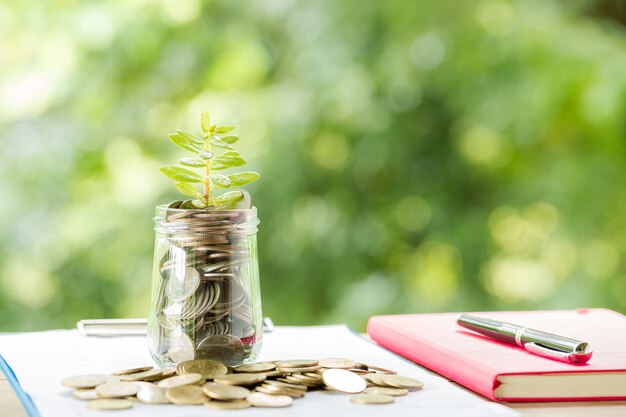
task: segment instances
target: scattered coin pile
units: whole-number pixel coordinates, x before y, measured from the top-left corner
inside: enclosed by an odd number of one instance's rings
[[[219,360],[230,365],[240,363],[254,354],[254,348],[261,339],[260,312],[255,310],[255,300],[258,296],[256,253],[253,242],[258,222],[255,209],[239,209],[218,211],[198,210],[168,210],[163,218],[157,218],[157,263],[155,267],[154,290],[155,295],[150,316],[149,333],[151,350],[158,363],[173,365],[196,358]]]
[[[297,399],[304,397],[308,392],[324,390],[353,394],[351,401],[357,404],[386,404],[395,402],[395,397],[407,395],[410,391],[421,390],[423,383],[415,379],[398,375],[393,371],[341,358],[329,358],[318,360],[291,360],[256,363],[230,368],[220,362],[206,359],[189,360],[181,363],[174,369],[154,369],[149,366],[125,370],[108,375],[83,375],[65,378],[60,382],[65,386],[74,390],[73,394],[76,398],[87,401],[87,407],[96,410],[114,410],[131,408],[136,401],[153,404],[200,405],[213,409],[225,410],[255,407],[288,407]]]

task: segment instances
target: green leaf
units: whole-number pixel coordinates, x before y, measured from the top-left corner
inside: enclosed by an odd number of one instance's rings
[[[234,126],[230,126],[226,125],[228,126],[220,126],[216,128],[215,133],[219,134],[223,134],[228,133],[234,130],[235,128]]]
[[[204,145],[204,139],[200,136],[197,134],[195,134],[179,130],[175,132],[182,137],[190,142],[194,143],[201,147]]]
[[[207,160],[209,160],[213,158],[213,152],[209,151],[203,150],[199,153],[200,158],[201,158],[206,161]]]
[[[180,182],[188,182],[192,183],[197,182],[202,182],[202,177],[198,174],[194,172],[181,167],[171,165],[161,167],[161,172],[168,177]]]
[[[210,122],[210,118],[208,112],[204,111],[206,112],[202,112],[201,117],[201,127],[204,132],[207,133],[210,131],[210,126],[211,128]]]
[[[221,154],[222,155],[215,156],[212,160],[211,168],[219,170],[237,166],[245,165],[246,161],[238,152],[234,151],[228,151]]]
[[[222,188],[229,188],[231,185],[231,180],[226,176],[219,174],[214,174],[210,176],[210,178],[213,184]]]
[[[215,206],[219,208],[230,208],[234,207],[237,202],[243,199],[243,193],[239,191],[231,191],[225,193],[218,197],[210,199],[209,204]]]
[[[187,139],[178,132],[169,135],[170,140],[175,144],[179,146],[184,149],[188,150],[192,152],[198,153],[202,150],[201,146],[200,146],[188,139]]]
[[[196,158],[181,158],[180,161],[181,164],[187,166],[199,168],[200,167],[205,167],[206,165],[206,161]]]
[[[193,197],[197,197],[201,196],[201,195],[194,186],[188,183],[181,182],[177,182],[173,184],[175,185],[175,187],[184,194]]]
[[[238,141],[239,140],[239,136],[235,135],[228,135],[220,138],[222,142],[229,143],[227,144],[232,144]]]
[[[221,148],[230,149],[234,149],[231,145],[221,140],[216,136],[214,136],[210,141],[211,145]]]
[[[259,173],[251,171],[244,171],[234,174],[228,175],[228,179],[230,180],[231,186],[237,187],[245,185],[255,181],[260,177]]]
[[[207,203],[199,199],[196,199],[191,202],[191,204],[196,208],[201,208],[199,209],[205,208],[207,207]]]

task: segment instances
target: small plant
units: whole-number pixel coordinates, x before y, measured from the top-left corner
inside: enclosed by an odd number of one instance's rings
[[[229,168],[243,166],[247,161],[234,149],[233,145],[240,137],[232,133],[236,127],[224,125],[220,126],[212,124],[208,113],[204,111],[201,115],[201,131],[192,133],[179,130],[169,135],[171,141],[182,148],[196,154],[192,157],[180,158],[180,165],[168,165],[161,167],[161,173],[174,180],[176,188],[184,194],[193,197],[193,200],[177,201],[170,204],[170,208],[204,209],[208,208],[223,209],[232,208],[245,197],[242,191],[231,191],[216,197],[212,195],[213,190],[217,187],[226,189],[245,185],[257,180],[260,176],[257,172],[249,171],[244,171],[226,175],[214,172],[224,170]],[[184,167],[197,168],[199,173]],[[197,189],[196,184],[202,184],[202,190]]]

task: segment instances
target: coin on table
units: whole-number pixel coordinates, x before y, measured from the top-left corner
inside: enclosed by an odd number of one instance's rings
[[[253,373],[239,373],[235,374],[229,374],[214,378],[214,381],[221,384],[234,385],[252,385],[261,382],[263,382],[266,378],[265,374]]]
[[[286,360],[282,361],[276,361],[275,363],[277,367],[286,368],[296,368],[316,366],[318,365],[318,361],[316,360]]]
[[[176,369],[174,368],[166,368],[161,370],[162,373],[161,378],[168,378],[172,376],[176,375]]]
[[[73,391],[73,396],[81,400],[94,400],[99,398],[95,389],[78,389]]]
[[[316,365],[317,366],[299,367],[278,367],[275,369],[279,372],[288,373],[298,373],[311,372],[316,371],[321,369],[321,367]]]
[[[196,292],[200,283],[200,273],[194,268],[190,267],[186,267],[183,275],[173,274],[166,283],[166,294],[168,298],[174,301],[181,301],[186,299]]]
[[[127,409],[133,407],[133,402],[129,400],[119,399],[98,399],[87,402],[87,407],[94,410],[114,410]]]
[[[235,386],[215,384],[210,386],[203,386],[205,394],[214,399],[219,400],[225,401],[230,400],[241,400],[246,398],[251,392],[247,389],[243,387],[239,386]]]
[[[362,376],[368,382],[377,386],[384,386],[382,387],[388,386],[384,381],[384,374],[376,373],[369,373]]]
[[[239,366],[234,368],[234,371],[237,372],[249,373],[268,372],[273,370],[276,368],[276,364],[272,362],[261,362],[257,363],[249,364]]]
[[[79,389],[87,389],[96,387],[97,385],[104,384],[107,380],[107,375],[99,375],[93,374],[91,375],[81,375],[63,378],[61,381],[62,385],[70,388]]]
[[[182,405],[198,405],[203,404],[208,401],[208,399],[202,387],[195,385],[186,385],[177,387],[169,388],[166,391],[166,396],[169,401],[175,404]]]
[[[377,394],[393,396],[402,396],[407,395],[409,391],[406,389],[399,388],[383,387],[379,387],[373,386],[375,387],[369,387],[365,389],[364,393],[369,394]]]
[[[131,382],[138,381],[153,381],[159,379],[162,375],[162,371],[158,369],[149,369],[149,370],[133,373],[120,376],[122,382],[123,381]]]
[[[244,400],[236,400],[232,401],[210,401],[203,404],[210,409],[217,410],[226,410],[243,409],[250,408],[252,405],[248,401]]]
[[[189,385],[196,385],[201,383],[204,381],[204,377],[200,374],[194,373],[188,374],[175,376],[162,380],[157,383],[157,386],[163,388],[169,388],[182,386]]]
[[[116,376],[120,376],[147,371],[153,368],[152,366],[143,366],[145,367],[140,367],[123,370],[114,372],[110,375]]]
[[[131,382],[110,382],[103,384],[99,385],[95,388],[97,393],[100,398],[121,398],[130,396],[134,396],[140,389],[138,385]]]
[[[277,381],[271,380],[266,380],[264,383],[268,385],[271,385],[284,388],[301,390],[303,391],[307,391],[309,387],[302,385],[298,384],[294,384]]]
[[[332,369],[350,369],[355,367],[357,363],[353,360],[342,358],[326,358],[319,360],[319,366],[323,368]]]
[[[167,389],[154,386],[152,387],[147,387],[143,388],[136,394],[138,400],[145,403],[156,404],[166,404],[170,403],[169,399],[167,398],[166,393]]]
[[[418,390],[422,388],[423,384],[421,381],[411,378],[398,375],[380,375],[379,378],[385,385],[398,388],[402,388],[412,390]]]
[[[364,379],[357,375],[349,371],[341,369],[330,369],[323,372],[322,378],[325,385],[335,390],[347,393],[358,393],[363,391],[366,387],[366,383]]]
[[[254,407],[263,407],[272,408],[285,407],[289,406],[293,403],[293,399],[286,395],[272,395],[259,392],[254,392],[248,396],[246,400]]]
[[[192,360],[179,363],[176,368],[178,374],[198,373],[203,375],[205,379],[211,379],[225,375],[228,373],[228,368],[222,363],[214,360],[206,359],[198,359],[196,360]]]
[[[395,401],[394,397],[388,395],[376,394],[361,394],[350,397],[353,403],[364,404],[386,404],[391,403]]]

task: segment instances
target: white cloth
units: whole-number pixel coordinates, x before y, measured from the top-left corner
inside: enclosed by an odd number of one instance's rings
[[[424,389],[396,399],[395,403],[387,405],[358,405],[350,402],[350,395],[322,391],[308,393],[304,398],[295,400],[291,407],[283,409],[263,409],[253,408],[235,411],[213,411],[201,406],[151,405],[136,403],[132,409],[114,412],[117,417],[205,417],[209,415],[222,416],[259,416],[297,415],[303,417],[360,416],[401,416],[460,417],[519,416],[517,412],[502,405],[483,399],[364,339],[343,325],[306,327],[277,327],[274,332],[265,334],[260,360],[293,359],[317,359],[327,357],[343,357],[396,371],[400,374],[416,378],[424,382]],[[103,338],[81,336],[74,330],[56,330],[44,332],[26,333],[0,336],[0,353],[12,368],[23,388],[32,398],[42,417],[102,417],[104,413],[87,409],[85,402],[72,397],[71,391],[60,384],[61,378],[72,375],[106,373],[127,368],[153,364],[148,351],[145,337],[134,336]]]

